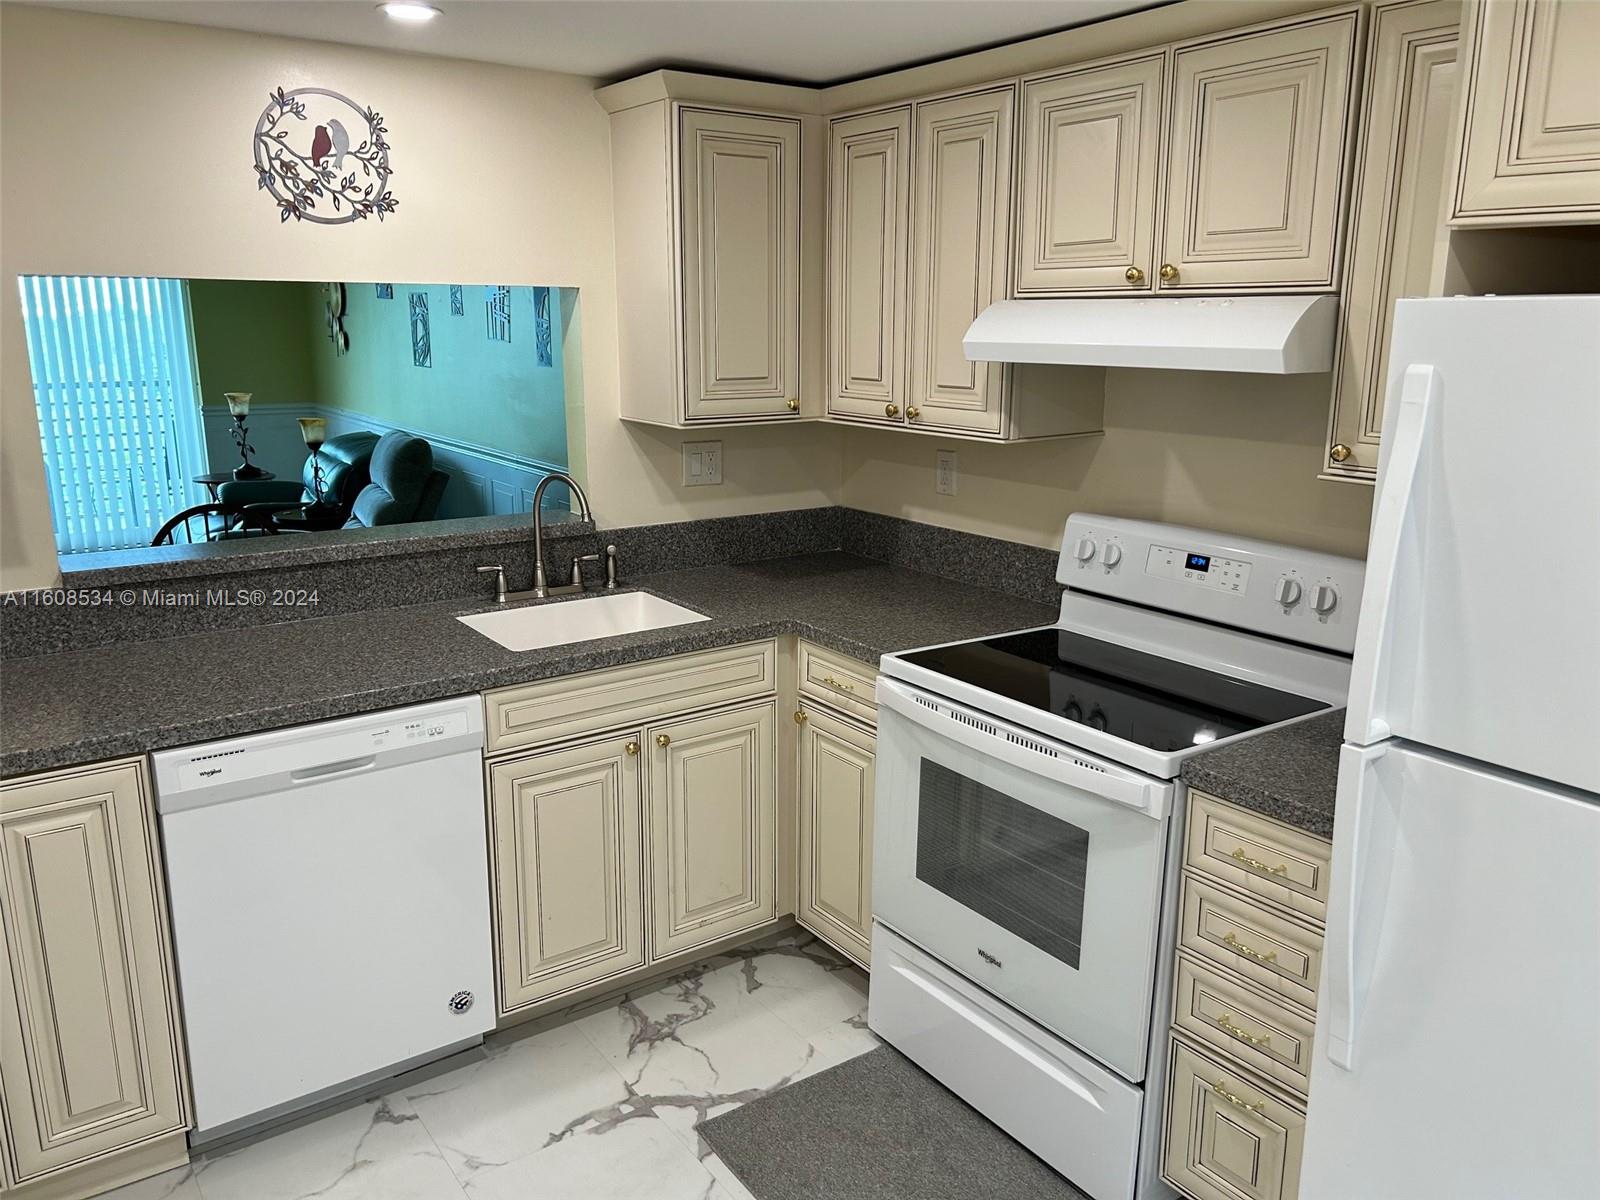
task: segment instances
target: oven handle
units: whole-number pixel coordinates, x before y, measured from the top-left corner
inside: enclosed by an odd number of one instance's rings
[[[876,696],[878,704],[941,737],[970,748],[983,755],[1034,774],[1066,783],[1094,796],[1134,809],[1160,820],[1169,812],[1173,787],[1169,782],[1156,781],[1110,765],[1092,767],[1073,750],[1033,731],[1019,729],[944,698],[921,693],[899,681],[879,675]],[[1030,744],[1049,748],[1049,753],[1029,748]]]

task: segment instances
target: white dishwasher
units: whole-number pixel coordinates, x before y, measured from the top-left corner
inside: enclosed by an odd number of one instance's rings
[[[202,1144],[481,1039],[495,1021],[482,756],[483,724],[479,699],[468,697],[161,752],[153,760],[195,1106],[194,1144]]]

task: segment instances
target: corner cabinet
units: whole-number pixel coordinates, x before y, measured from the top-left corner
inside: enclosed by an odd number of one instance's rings
[[[1600,222],[1600,11],[1600,5],[1587,0],[1496,0],[1470,4],[1463,37],[1466,84],[1460,111],[1460,153],[1452,195],[1451,224],[1459,226],[1557,225]]]
[[[1402,0],[1374,6],[1369,33],[1365,93],[1368,99],[1360,139],[1352,203],[1352,219],[1336,353],[1325,478],[1367,483],[1375,481],[1388,375],[1388,345],[1396,299],[1429,295],[1437,261],[1444,251],[1443,212],[1449,189],[1458,75],[1457,48],[1462,6],[1459,0]]]
[[[656,99],[611,113],[619,323],[622,417],[674,427],[793,420],[802,417],[802,339],[805,256],[801,230],[805,177],[802,117]]]
[[[0,1084],[5,1152],[0,1181],[19,1195],[86,1196],[186,1161],[187,1087],[151,792],[142,759],[12,780],[0,787],[0,944],[7,977],[0,991]]]

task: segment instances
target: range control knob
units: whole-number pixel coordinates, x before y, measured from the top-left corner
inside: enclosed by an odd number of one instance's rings
[[[1337,606],[1339,597],[1336,589],[1331,583],[1319,583],[1313,589],[1311,597],[1311,606],[1319,614],[1325,615],[1333,611]]]
[[[1285,575],[1280,577],[1277,582],[1274,595],[1278,603],[1286,608],[1294,607],[1302,597],[1303,589],[1300,581],[1290,576]]]
[[[1095,541],[1090,537],[1085,536],[1080,538],[1077,543],[1074,551],[1076,559],[1085,563],[1092,561],[1096,554],[1097,548]]]
[[[1109,543],[1102,549],[1101,560],[1106,567],[1114,567],[1119,563],[1122,557],[1122,549],[1115,543]]]

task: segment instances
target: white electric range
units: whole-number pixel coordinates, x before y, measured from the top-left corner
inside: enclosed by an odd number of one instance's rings
[[[1056,578],[1066,586],[1057,625],[884,656],[879,667],[871,1027],[1097,1200],[1174,1195],[1157,1177],[1166,1022],[1156,1018],[1170,992],[1183,805],[1179,767],[1191,755],[1322,713],[1345,702],[1364,567],[1356,560],[1194,529],[1077,513],[1066,524]]]

